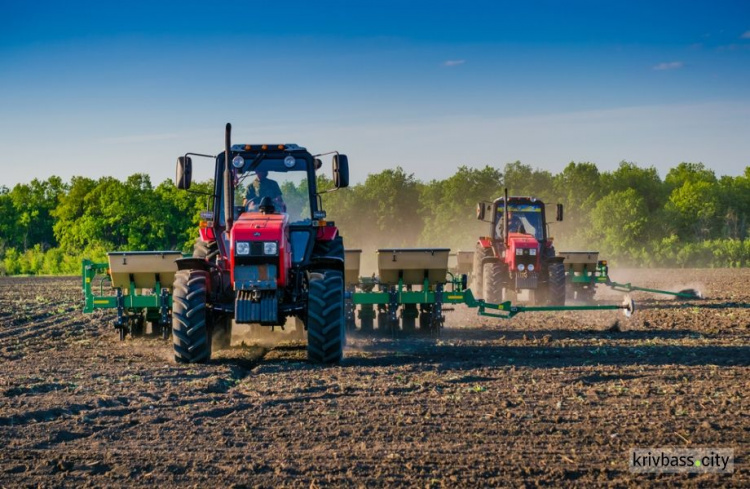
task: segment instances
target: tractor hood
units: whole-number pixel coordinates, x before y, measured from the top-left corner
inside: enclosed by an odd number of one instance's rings
[[[529,234],[517,233],[509,233],[508,239],[509,243],[509,247],[512,249],[519,248],[534,248],[539,249],[539,241],[535,238]]]
[[[288,214],[284,213],[274,214],[266,214],[258,212],[245,212],[235,221],[230,234],[230,259],[233,284],[238,280],[237,273],[239,267],[253,267],[252,276],[256,276],[255,267],[259,270],[259,276],[265,277],[266,282],[270,280],[276,280],[277,286],[282,287],[286,282],[286,272],[291,264],[290,252],[288,238]],[[275,242],[276,246],[272,248],[275,252],[268,253],[269,249],[264,244]],[[238,243],[249,243],[238,248]]]
[[[516,233],[509,233],[508,238],[508,250],[506,254],[506,262],[510,264],[515,264],[520,261],[526,263],[533,263],[537,268],[539,264],[539,255],[541,254],[540,243],[536,238],[528,234]]]
[[[240,216],[235,223],[231,233],[234,239],[251,241],[255,240],[280,239],[281,233],[286,226],[288,219],[287,214],[264,214],[257,212],[246,212]]]

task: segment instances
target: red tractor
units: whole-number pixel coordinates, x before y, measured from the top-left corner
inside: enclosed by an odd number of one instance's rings
[[[322,162],[302,147],[292,144],[231,144],[231,124],[226,124],[225,151],[217,156],[189,153],[177,159],[176,186],[181,189],[190,189],[193,156],[215,158],[214,189],[210,196],[211,210],[205,212],[192,258],[177,259],[178,269],[173,288],[172,332],[175,357],[178,362],[207,362],[211,357],[212,337],[223,338],[225,346],[229,342],[233,322],[283,328],[287,318],[296,317],[307,332],[307,358],[313,362],[330,363],[340,361],[345,338],[344,307],[344,250],[342,238],[333,222],[327,221],[316,185],[316,172]],[[333,182],[336,190],[348,186],[348,158],[334,151],[333,162]],[[251,179],[245,187],[242,182]]]
[[[518,291],[529,290],[530,302],[540,305],[564,305],[566,293],[566,279],[563,258],[556,256],[552,241],[548,234],[544,203],[533,197],[508,197],[507,188],[504,196],[491,202],[480,202],[477,207],[477,219],[490,223],[490,234],[479,238],[474,255],[472,289],[476,295],[491,303],[516,300]],[[563,204],[557,204],[557,221],[563,221]]]

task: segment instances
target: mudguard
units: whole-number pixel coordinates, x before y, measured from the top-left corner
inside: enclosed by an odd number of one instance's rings
[[[331,223],[327,223],[327,225],[318,228],[316,239],[318,241],[331,241],[338,236],[338,228]]]

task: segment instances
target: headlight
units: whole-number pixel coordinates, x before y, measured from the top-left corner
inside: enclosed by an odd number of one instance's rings
[[[533,264],[529,264],[527,268],[528,268],[528,271],[534,271],[535,267]]]
[[[523,249],[521,248],[517,248],[515,254],[520,256],[521,255],[523,254]]]
[[[524,271],[525,269],[525,265],[523,264],[519,264],[517,267],[518,270],[520,271]]]
[[[537,253],[537,249],[535,248],[531,248],[530,250],[530,254],[531,256],[535,256]]]
[[[278,247],[277,242],[264,242],[264,246],[263,250],[265,255],[274,255],[278,253]]]
[[[243,157],[239,155],[238,155],[233,158],[232,163],[232,164],[235,168],[239,169],[243,167],[245,163],[245,161]]]
[[[235,249],[236,255],[249,255],[250,253],[250,243],[248,242],[237,242],[235,245]]]
[[[294,167],[296,163],[296,159],[292,156],[290,155],[284,158],[284,164],[287,168],[291,168]]]

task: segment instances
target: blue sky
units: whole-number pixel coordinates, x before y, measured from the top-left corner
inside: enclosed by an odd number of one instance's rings
[[[336,149],[349,154],[354,180],[362,181],[368,173],[399,165],[423,180],[448,177],[458,165],[501,165],[516,160],[555,172],[571,161],[592,161],[607,171],[624,159],[665,171],[683,161],[701,161],[720,174],[739,175],[750,162],[750,1],[718,1],[707,2],[499,1],[261,2],[79,2],[16,2],[3,0],[0,27],[0,186],[58,174],[67,180],[74,175],[125,177],[135,172],[149,173],[156,184],[173,175],[175,157],[188,151],[215,153],[222,149],[224,122],[233,122],[236,142],[295,142],[317,152]],[[198,179],[210,176],[209,164],[197,171]]]

